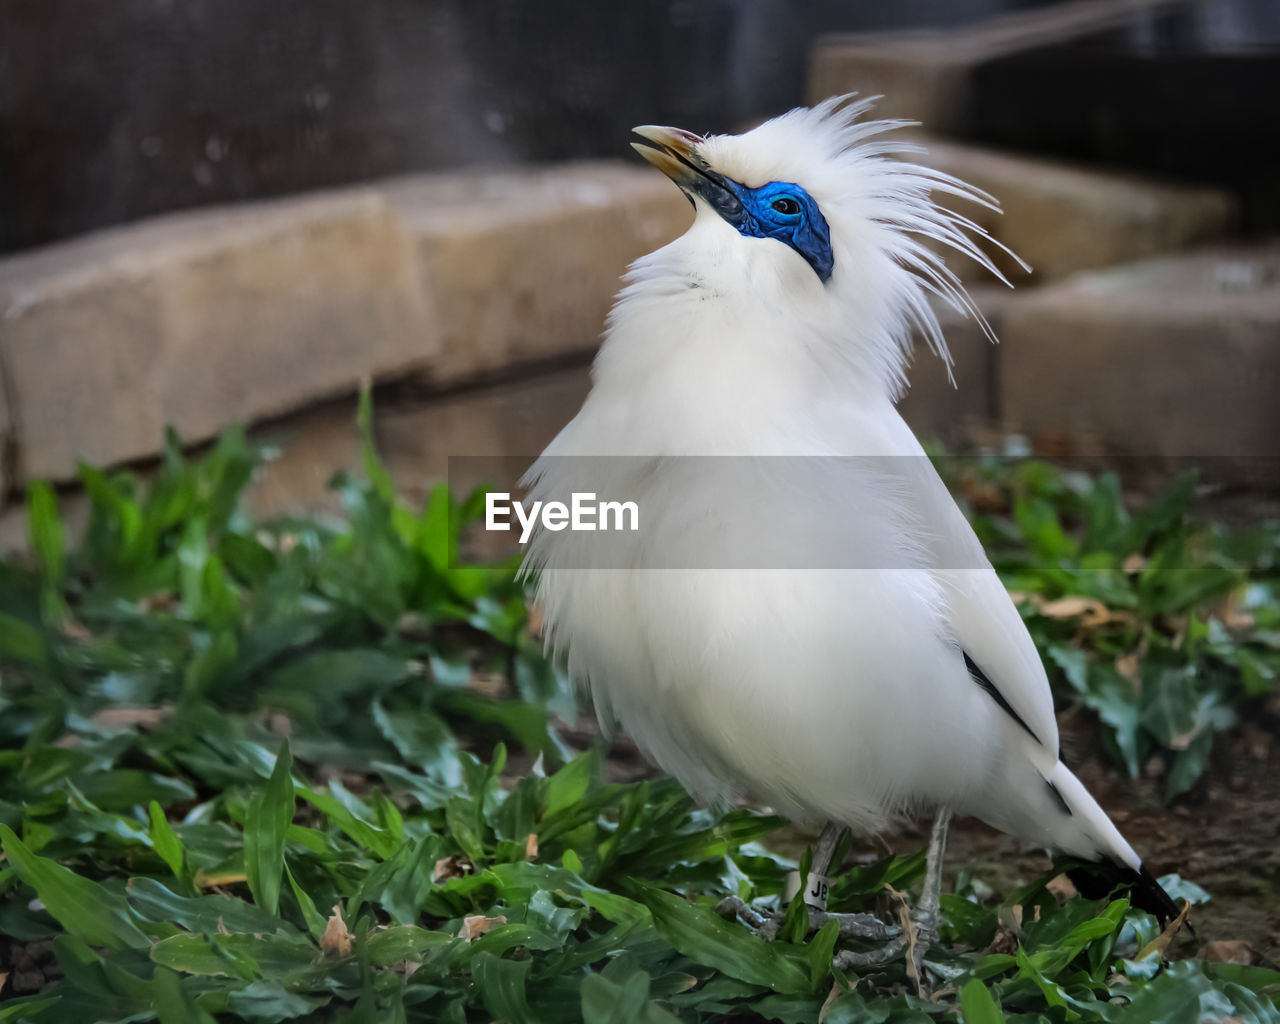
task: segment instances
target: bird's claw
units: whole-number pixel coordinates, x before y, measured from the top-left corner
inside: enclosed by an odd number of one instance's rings
[[[714,910],[718,915],[727,919],[739,919],[768,942],[773,940],[780,925],[780,920],[775,916],[761,912],[737,896],[729,896],[719,902]],[[767,929],[771,929],[768,935],[764,934]]]
[[[867,951],[842,950],[835,957],[832,964],[838,969],[860,969],[883,965],[905,953],[907,973],[921,996],[927,995],[928,987],[924,971],[926,954],[938,939],[936,916],[917,910],[902,914],[903,928],[884,927],[892,929],[893,936],[878,947]]]
[[[816,931],[833,919],[838,922],[839,937],[843,939],[854,938],[877,942],[892,942],[901,936],[901,929],[894,925],[885,923],[873,915],[864,913],[832,913],[810,909],[809,915],[810,931]]]
[[[876,942],[894,942],[901,934],[901,929],[894,925],[884,923],[871,914],[849,913],[833,913],[809,908],[809,932],[815,932],[833,920],[838,923],[839,935],[842,939],[856,938]],[[755,931],[763,941],[773,941],[777,936],[783,922],[783,915],[763,913],[736,896],[724,899],[716,906],[716,912],[726,918],[737,918]]]

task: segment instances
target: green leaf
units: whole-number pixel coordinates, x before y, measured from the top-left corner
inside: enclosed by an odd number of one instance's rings
[[[232,992],[227,996],[227,1009],[252,1021],[264,1024],[307,1016],[308,1020],[314,1011],[328,1005],[333,999],[328,995],[313,997],[291,992],[284,984],[274,981],[261,981]]]
[[[190,931],[211,935],[224,930],[232,933],[295,934],[295,929],[289,922],[252,903],[224,895],[214,894],[195,897],[185,897],[176,894],[154,879],[137,877],[129,879],[127,890],[129,904],[140,918],[154,922],[173,922]]]
[[[0,1024],[24,1024],[28,1021],[39,1021],[42,1011],[56,1005],[61,1001],[60,997],[55,996],[48,998],[31,998],[20,1001],[14,1001],[5,1006],[0,1006]]]
[[[183,986],[181,979],[173,971],[161,969],[155,972],[154,979],[156,1012],[161,1024],[217,1024],[215,1018],[198,1004],[192,996]]]
[[[1168,775],[1165,794],[1166,803],[1190,789],[1203,773],[1213,746],[1213,732],[1207,728],[1202,728],[1185,748],[1178,751]]]
[[[636,970],[621,983],[599,974],[592,974],[583,979],[580,991],[583,1024],[677,1024],[677,1019],[650,1000],[651,980],[644,971]]]
[[[324,813],[334,824],[358,845],[367,849],[381,859],[386,859],[394,855],[400,846],[400,842],[386,830],[375,825],[354,813],[333,795],[298,786],[295,793]]]
[[[190,975],[239,977],[244,980],[253,980],[257,973],[256,964],[249,964],[227,955],[225,951],[217,949],[203,936],[184,932],[166,938],[152,945],[150,956],[153,962],[164,967]]]
[[[44,635],[41,630],[16,617],[0,611],[0,656],[9,658],[42,668],[47,664],[49,655],[48,646]]]
[[[295,806],[293,782],[291,776],[292,760],[287,742],[282,747],[270,778],[251,798],[246,815],[244,831],[244,855],[249,887],[257,903],[270,913],[277,912],[284,864],[284,846],[287,832],[293,817]]]
[[[163,809],[157,801],[153,800],[149,804],[148,817],[150,826],[149,831],[153,847],[177,878],[182,881],[186,880],[184,851],[181,842],[169,823]]]
[[[964,1024],[1004,1024],[1005,1018],[985,984],[975,977],[967,983],[961,992],[960,1000],[961,1018]]]
[[[1201,999],[1211,991],[1211,983],[1201,972],[1199,965],[1192,961],[1185,961],[1171,966],[1136,992],[1124,1014],[1124,1024],[1197,1024],[1202,1020]]]
[[[504,960],[488,952],[481,951],[472,959],[472,970],[477,989],[484,1006],[494,1019],[512,1024],[541,1024],[533,1013],[527,1001],[526,985],[532,962]]]
[[[548,779],[544,792],[546,801],[542,817],[548,818],[578,804],[587,791],[593,779],[597,777],[599,769],[599,759],[594,751],[586,751],[567,763]]]
[[[204,591],[203,582],[206,564],[209,558],[207,525],[203,518],[193,517],[185,523],[177,553],[179,570],[180,590],[184,611],[191,619],[200,619],[205,611]]]
[[[375,491],[388,505],[394,505],[396,501],[394,484],[379,456],[376,448],[374,414],[371,385],[366,381],[359,390],[356,421],[361,441],[363,469]]]
[[[59,583],[63,578],[65,538],[53,489],[44,481],[34,481],[27,488],[27,519],[30,542],[43,576],[48,582]]]
[[[126,901],[118,895],[56,863],[32,853],[10,828],[0,824],[0,841],[6,858],[23,881],[33,889],[51,915],[71,934],[92,945],[106,946],[113,949],[144,948],[150,945],[149,939],[139,928]]]
[[[839,922],[833,919],[828,921],[814,935],[807,945],[807,955],[809,964],[811,991],[817,992],[831,974],[834,954],[839,935]]]
[[[300,885],[286,862],[284,867],[291,889],[298,904],[307,928],[313,939],[319,942],[326,929],[326,918],[319,913],[311,896]]]
[[[414,670],[406,659],[395,657],[379,649],[370,647],[345,650],[321,650],[303,657],[269,676],[262,691],[276,698],[293,693],[309,695],[318,702],[333,702],[346,695],[391,687],[407,678]]]
[[[713,967],[736,979],[765,986],[784,994],[808,994],[810,987],[809,972],[797,962],[784,954],[782,942],[765,943],[739,925],[724,920],[708,908],[696,905],[663,890],[644,885],[640,890],[642,900],[648,906],[658,932],[679,951],[697,962]]]

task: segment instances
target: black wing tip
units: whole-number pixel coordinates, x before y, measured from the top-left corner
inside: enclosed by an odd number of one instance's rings
[[[1154,915],[1162,928],[1182,912],[1180,907],[1144,865],[1137,870],[1106,861],[1095,863],[1079,864],[1065,872],[1079,893],[1089,899],[1099,899],[1107,897],[1119,886],[1128,887],[1131,905]],[[1188,929],[1195,935],[1189,924]]]
[[[1172,920],[1178,917],[1182,909],[1144,865],[1135,872],[1129,869],[1130,876],[1131,898],[1134,905],[1156,916],[1162,928]]]

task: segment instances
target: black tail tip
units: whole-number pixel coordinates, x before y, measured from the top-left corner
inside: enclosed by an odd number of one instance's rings
[[[1182,912],[1180,907],[1144,865],[1137,870],[1105,861],[1100,863],[1081,864],[1067,870],[1066,874],[1081,895],[1089,899],[1107,898],[1117,887],[1128,887],[1131,905],[1156,916],[1162,928]]]

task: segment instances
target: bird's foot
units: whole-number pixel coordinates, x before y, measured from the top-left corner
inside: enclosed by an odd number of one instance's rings
[[[883,926],[892,929],[894,934],[879,946],[866,951],[842,950],[834,957],[833,966],[842,969],[862,969],[885,964],[905,954],[907,974],[921,997],[929,994],[925,971],[925,955],[938,939],[937,914],[927,909],[908,910],[905,898],[895,893],[901,899],[899,917],[902,927]]]
[[[722,917],[730,920],[739,919],[766,941],[772,941],[776,936],[781,920],[777,915],[762,912],[735,895],[722,899],[715,909],[716,913]]]
[[[871,914],[859,913],[833,913],[810,907],[808,912],[809,932],[816,932],[832,920],[838,923],[839,937],[844,940],[853,938],[876,942],[889,943],[898,939],[902,932],[898,926],[884,923]],[[721,916],[740,919],[764,941],[772,941],[777,937],[784,919],[783,915],[774,913],[764,913],[737,897],[727,897],[715,908]]]

